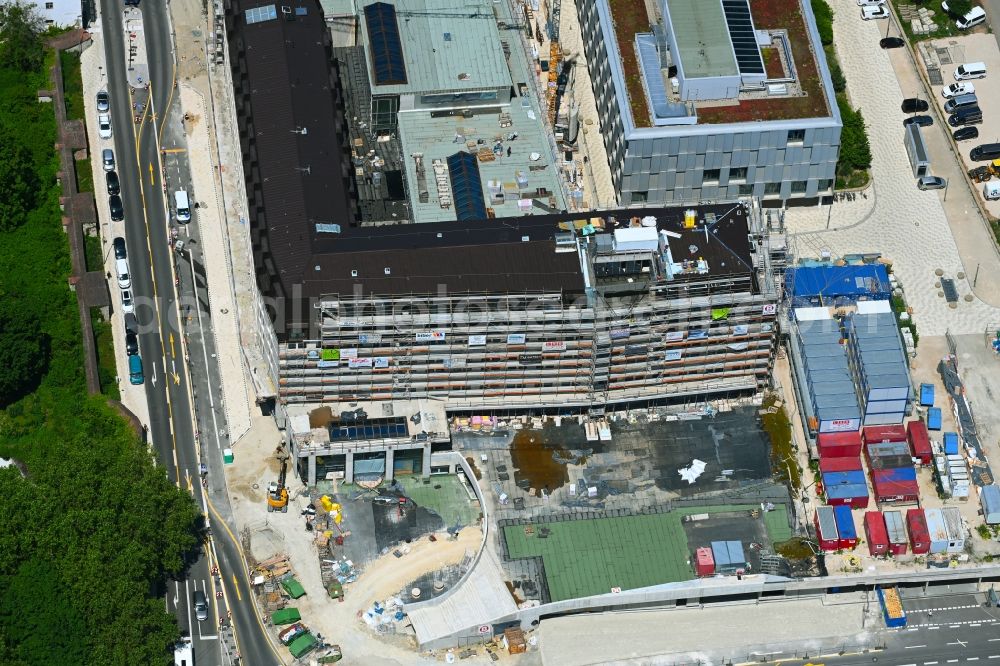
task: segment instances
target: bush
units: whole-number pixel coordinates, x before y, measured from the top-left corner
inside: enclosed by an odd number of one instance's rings
[[[863,117],[861,111],[852,109],[843,95],[838,95],[837,101],[842,120],[841,146],[837,173],[846,174],[859,170],[864,170],[870,167],[872,158],[870,144],[867,136]]]
[[[840,66],[834,47],[832,45],[824,47],[832,84],[835,94],[839,94],[846,91],[846,79]]]
[[[970,0],[949,0],[948,3],[949,9],[947,13],[954,17],[961,17],[968,13],[973,8],[973,2]]]
[[[823,0],[811,0],[811,6],[822,45],[831,45],[833,42],[833,11],[829,4]]]

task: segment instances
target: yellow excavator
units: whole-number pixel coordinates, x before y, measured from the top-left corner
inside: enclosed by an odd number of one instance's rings
[[[288,490],[285,484],[286,480],[288,456],[282,445],[276,449],[275,456],[279,463],[279,476],[277,481],[269,483],[267,489],[267,511],[270,512],[280,511],[287,514],[289,495]]]

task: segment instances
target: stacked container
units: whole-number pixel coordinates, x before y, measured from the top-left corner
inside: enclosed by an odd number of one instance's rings
[[[889,546],[889,552],[894,555],[906,555],[909,544],[905,527],[904,519],[902,513],[898,511],[885,511],[883,515]]]
[[[869,502],[868,489],[863,470],[823,473],[822,478],[828,505],[834,506],[846,505],[855,508],[866,508]]]
[[[731,573],[746,567],[746,560],[741,542],[737,541],[713,541],[711,544],[711,552],[713,557],[715,570],[721,573]]]
[[[834,432],[844,430],[857,430],[861,424],[861,415],[845,349],[841,343],[842,337],[839,322],[833,319],[827,310],[824,318],[795,322],[792,326],[791,343],[790,347],[793,364],[800,373],[800,385],[806,395],[810,429],[816,432]]]
[[[911,549],[914,554],[924,554],[928,552],[930,547],[930,537],[925,512],[921,509],[907,509],[906,517]]]
[[[839,549],[839,535],[834,508],[827,506],[821,506],[816,509],[814,520],[820,548],[825,551],[834,551]]]
[[[864,518],[864,527],[870,553],[872,556],[885,555],[889,552],[889,540],[886,528],[886,524],[881,513],[876,511],[870,511],[865,513]]]
[[[874,495],[878,503],[916,503],[919,498],[919,491],[909,445],[907,441],[907,430],[901,425],[868,427],[863,430],[864,449],[869,466]]]
[[[862,465],[860,457],[855,456],[853,457],[821,457],[819,463],[819,468],[821,473],[836,472],[852,472],[862,470]]]
[[[840,505],[834,507],[834,515],[839,536],[838,541],[839,548],[844,549],[853,549],[858,544],[858,537],[856,528],[851,511],[849,506]]]
[[[932,449],[927,428],[922,420],[911,421],[906,424],[907,438],[909,443],[911,455],[915,458],[919,459],[921,464],[925,466],[931,465],[932,461]]]
[[[817,447],[821,458],[828,457],[859,457],[861,453],[862,441],[860,433],[856,430],[838,432],[820,433],[817,438]]]
[[[845,324],[850,351],[849,357],[859,391],[864,425],[901,424],[908,405],[913,399],[908,365],[895,316],[888,301],[879,302],[882,311],[856,312],[848,317]]]

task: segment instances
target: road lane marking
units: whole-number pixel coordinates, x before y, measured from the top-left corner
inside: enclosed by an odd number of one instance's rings
[[[972,623],[968,626],[973,627],[977,627],[981,626],[981,623],[975,622],[977,623]]]
[[[967,661],[978,661],[979,659],[979,657],[969,657],[968,656]]]
[[[928,646],[924,645],[914,645],[912,646],[904,646],[904,649],[912,649],[925,648]]]
[[[992,639],[988,639],[988,642],[995,642],[1000,641],[1000,638],[996,638]]]
[[[171,106],[173,95],[177,85],[176,76],[176,62],[175,60],[172,66],[171,81],[166,107],[163,111],[163,119],[168,117]],[[157,137],[157,142],[162,144],[162,135],[165,127],[165,123],[161,122]]]
[[[242,596],[239,587],[238,581],[235,572],[232,576],[233,582],[234,587],[237,593],[238,600],[242,602]]]
[[[947,663],[955,663],[959,661],[958,659],[951,659],[947,660]]]
[[[995,659],[1000,658],[1000,655],[992,655],[988,656],[988,659]]]
[[[924,666],[934,666],[938,664],[938,661],[926,661],[928,662],[924,662]]]
[[[151,187],[155,186],[153,167],[151,161],[149,164],[149,173],[150,185]]]

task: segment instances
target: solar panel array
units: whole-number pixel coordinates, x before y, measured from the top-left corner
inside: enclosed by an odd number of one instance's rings
[[[245,10],[245,16],[246,24],[249,25],[276,19],[277,15],[276,5],[268,5],[264,6]]]
[[[455,205],[457,220],[481,220],[486,219],[486,208],[479,170],[476,156],[470,153],[460,151],[448,157],[447,161],[452,188],[453,198]]]
[[[395,8],[392,4],[377,2],[365,6],[364,10],[375,82],[376,85],[407,84],[407,77]]]
[[[722,0],[723,7],[740,74],[765,74],[763,62],[754,32],[748,0]]]

